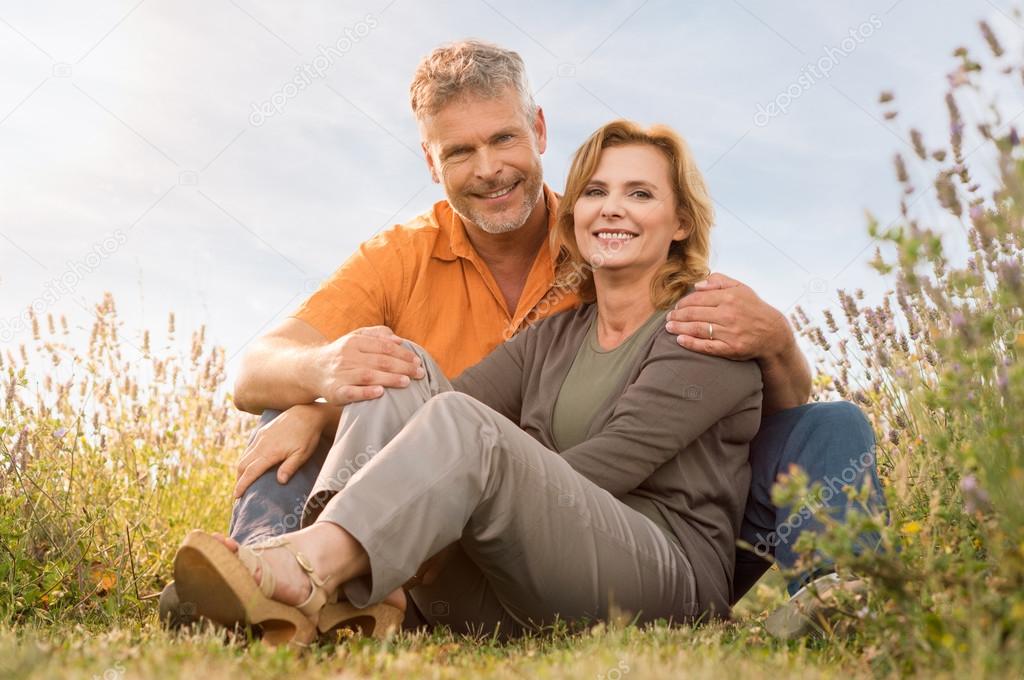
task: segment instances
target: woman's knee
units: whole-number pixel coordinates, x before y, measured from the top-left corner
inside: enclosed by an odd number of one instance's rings
[[[425,409],[447,415],[463,414],[480,411],[480,407],[484,405],[474,398],[467,394],[453,390],[439,393],[430,398],[424,406]]]

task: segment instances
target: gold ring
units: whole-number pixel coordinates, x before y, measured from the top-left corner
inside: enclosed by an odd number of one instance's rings
[[[709,340],[713,340],[713,324],[709,322],[708,326],[709,332]]]

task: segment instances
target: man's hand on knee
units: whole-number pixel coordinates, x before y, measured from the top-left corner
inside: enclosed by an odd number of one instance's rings
[[[319,392],[328,403],[342,406],[349,403],[377,398],[382,395],[385,387],[407,387],[410,380],[423,378],[425,374],[421,359],[412,351],[402,345],[403,339],[386,326],[375,326],[358,329],[320,348],[317,357],[317,367],[322,378]]]

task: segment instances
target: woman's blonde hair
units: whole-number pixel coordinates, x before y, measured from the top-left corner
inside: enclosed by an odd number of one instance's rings
[[[675,194],[678,216],[688,234],[683,241],[673,241],[667,254],[667,261],[657,272],[651,282],[651,298],[656,310],[669,307],[684,294],[690,285],[707,277],[709,271],[710,231],[714,217],[712,203],[703,178],[684,139],[672,129],[663,125],[654,125],[647,129],[632,121],[616,120],[601,127],[586,140],[574,155],[568,175],[564,194],[559,204],[557,223],[552,236],[561,248],[562,271],[571,270],[570,274],[582,300],[589,303],[595,296],[592,265],[583,259],[575,239],[574,206],[596,170],[603,150],[612,146],[651,145],[664,153],[669,162],[669,176]]]

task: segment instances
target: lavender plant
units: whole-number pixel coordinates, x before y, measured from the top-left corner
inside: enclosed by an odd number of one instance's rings
[[[1020,663],[1024,638],[1024,284],[1024,154],[1014,119],[1007,120],[995,102],[974,117],[961,114],[961,102],[991,95],[991,88],[1019,91],[1024,81],[1022,64],[1012,62],[987,23],[980,27],[991,54],[985,66],[960,47],[944,105],[950,121],[948,142],[931,148],[917,129],[908,131],[914,163],[934,173],[930,187],[914,187],[903,154],[895,155],[895,174],[902,188],[900,219],[885,229],[871,217],[868,230],[880,243],[871,265],[894,285],[877,304],[868,303],[862,291],[838,292],[838,313],[826,311],[813,324],[801,308],[792,317],[797,330],[817,349],[816,400],[849,399],[863,407],[879,436],[877,453],[892,520],[855,511],[845,524],[818,514],[828,530],[817,538],[807,536],[802,543],[805,567],[823,553],[835,557],[841,570],[869,578],[875,589],[869,607],[850,598],[845,614],[861,633],[857,642],[886,670],[913,671],[927,654],[929,664],[969,656],[990,671],[1008,659]],[[796,470],[775,489],[778,502],[801,504],[815,496],[803,475]],[[880,552],[857,550],[857,534],[879,531],[883,545]],[[911,207],[920,203],[940,208],[925,222]],[[891,119],[896,117],[894,95],[884,92],[880,99]],[[996,169],[989,188],[974,177],[991,167]],[[865,489],[848,489],[850,499],[865,498]],[[965,139],[973,129],[979,141],[968,150]]]
[[[98,304],[87,349],[81,353],[70,343],[72,333],[64,319],[32,317],[32,340],[0,356],[0,392],[5,396],[0,417],[0,614],[6,621],[42,623],[63,621],[108,622],[150,610],[141,600],[165,583],[173,547],[193,526],[222,526],[230,513],[231,477],[224,472],[243,446],[252,421],[235,410],[223,390],[225,351],[206,347],[203,328],[193,334],[188,353],[179,353],[172,314],[164,347],[154,351],[148,331],[138,345],[124,336],[111,295]]]

